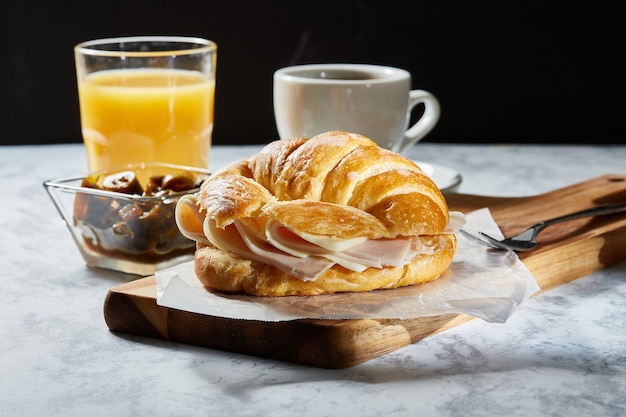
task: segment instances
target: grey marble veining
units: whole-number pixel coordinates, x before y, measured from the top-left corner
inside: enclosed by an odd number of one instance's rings
[[[0,225],[0,286],[0,416],[222,416],[329,416],[333,415],[386,416],[626,416],[626,263],[621,263],[532,298],[504,324],[490,324],[476,320],[347,370],[326,370],[109,332],[103,320],[102,303],[108,289],[130,279],[126,275],[87,268],[42,186],[44,179],[85,172],[87,162],[81,145],[0,147],[0,174],[4,180]],[[608,173],[626,173],[626,146],[497,146],[418,144],[406,153],[412,158],[441,164],[458,170],[464,177],[459,192],[503,196],[534,195]],[[214,147],[210,163],[214,169],[259,150],[258,146]]]

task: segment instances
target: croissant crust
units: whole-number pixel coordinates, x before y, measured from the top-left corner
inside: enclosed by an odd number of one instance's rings
[[[367,137],[352,133],[332,131],[308,139],[302,138],[278,140],[267,145],[256,155],[230,164],[215,172],[203,185],[197,196],[198,205],[220,229],[240,219],[263,219],[271,216],[295,231],[344,238],[365,236],[372,239],[410,236],[419,240],[421,245],[430,248],[403,267],[369,268],[362,272],[355,272],[336,265],[314,280],[306,281],[292,276],[268,264],[245,259],[235,253],[199,243],[195,255],[195,271],[200,280],[207,288],[229,292],[241,292],[262,296],[308,295],[348,291],[365,291],[423,283],[437,278],[448,269],[456,250],[455,234],[443,232],[449,220],[448,208],[444,197],[433,181],[412,161],[379,146]]]

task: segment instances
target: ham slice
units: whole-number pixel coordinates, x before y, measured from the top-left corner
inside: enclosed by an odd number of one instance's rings
[[[407,257],[411,244],[411,238],[381,239],[372,240],[368,239],[349,239],[350,242],[341,244],[341,239],[316,235],[314,242],[309,241],[311,235],[305,234],[298,234],[278,222],[269,220],[266,226],[267,240],[273,245],[285,252],[297,257],[304,257],[312,255],[324,257],[335,262],[348,269],[359,272],[371,267],[381,268],[385,266],[402,266],[408,262]],[[346,248],[339,250],[331,250],[332,247]]]
[[[289,274],[298,277],[304,281],[314,280],[325,271],[333,266],[333,262],[325,259],[316,257],[298,258],[281,251],[264,241],[256,237],[254,232],[248,231],[242,222],[236,222],[222,229],[216,227],[214,221],[208,220],[205,224],[205,230],[210,233],[209,239],[217,248],[229,250],[245,258],[271,265]]]
[[[351,239],[341,239],[295,232],[274,219],[269,219],[264,225],[244,219],[238,220],[222,229],[217,227],[214,220],[205,217],[198,207],[196,198],[190,195],[182,198],[179,202],[181,209],[176,210],[176,221],[183,235],[193,240],[213,245],[218,248],[236,253],[244,258],[271,265],[304,281],[314,280],[331,267],[336,264],[353,271],[361,272],[368,268],[400,267],[408,263],[418,254],[432,253],[435,249],[426,245],[417,237],[400,237],[393,239],[369,239],[362,237]],[[450,233],[461,228],[465,220],[462,213],[451,212],[450,223],[446,231]]]
[[[182,235],[191,240],[208,244],[210,244],[203,230],[204,217],[198,209],[196,195],[185,195],[179,199],[175,213],[175,220]]]

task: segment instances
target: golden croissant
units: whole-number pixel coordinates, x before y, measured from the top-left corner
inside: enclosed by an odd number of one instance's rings
[[[456,238],[449,226],[451,217],[444,197],[433,181],[412,161],[379,146],[371,140],[358,134],[335,131],[309,138],[276,140],[249,158],[232,163],[217,171],[205,182],[198,193],[184,197],[177,203],[176,220],[181,233],[197,242],[194,264],[197,277],[209,289],[263,296],[309,295],[351,291],[366,291],[424,283],[437,278],[449,268],[456,250]]]

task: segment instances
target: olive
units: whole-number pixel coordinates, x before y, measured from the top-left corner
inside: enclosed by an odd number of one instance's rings
[[[146,185],[145,196],[152,196],[158,193],[161,189],[161,188],[163,181],[164,175],[156,175],[150,177],[148,182]]]
[[[162,189],[166,189],[171,190],[175,192],[179,192],[188,190],[192,189],[196,187],[196,181],[192,178],[186,175],[166,175],[163,179],[161,186]]]
[[[102,188],[106,190],[128,194],[136,194],[140,195],[143,193],[143,189],[137,178],[135,173],[132,171],[125,171],[113,174],[112,174],[105,177],[102,182]]]

